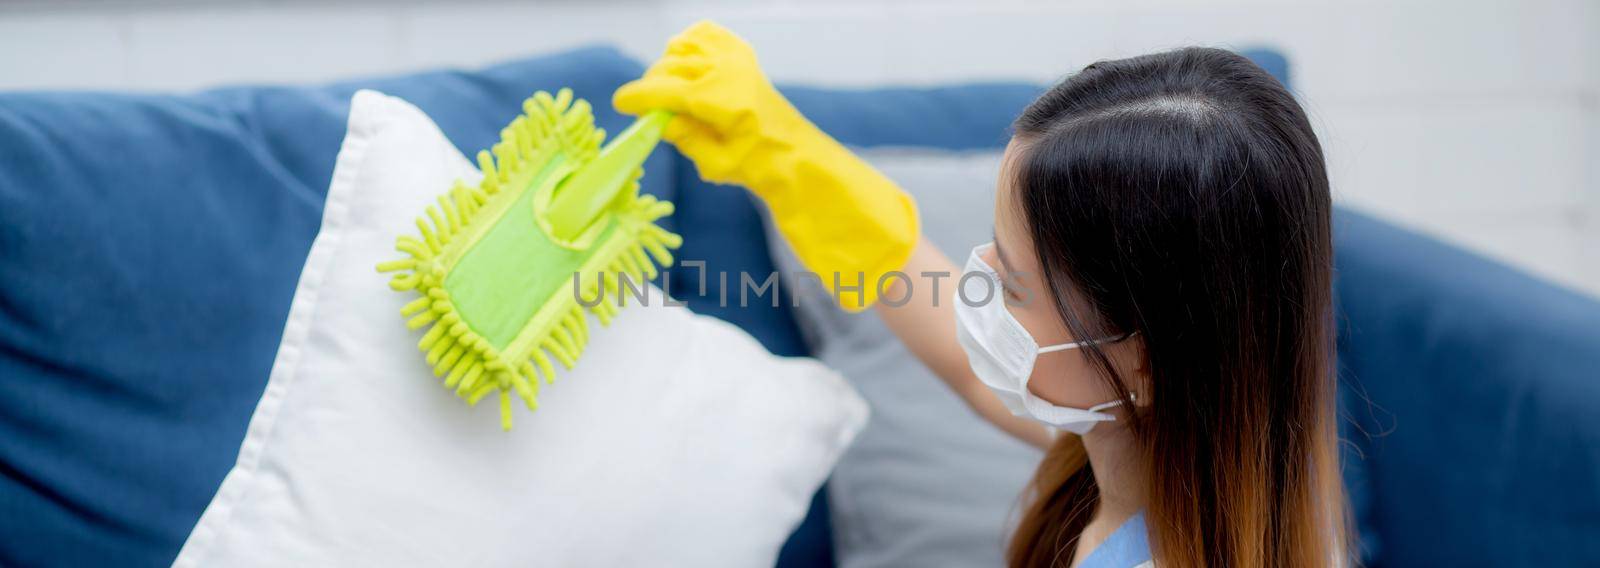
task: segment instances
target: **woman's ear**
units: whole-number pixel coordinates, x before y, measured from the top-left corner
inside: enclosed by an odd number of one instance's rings
[[[1149,406],[1152,393],[1149,362],[1143,336],[1135,334],[1123,342],[1125,349],[1119,350],[1125,358],[1123,368],[1132,371],[1126,374],[1131,380],[1129,387],[1136,395],[1135,406]]]

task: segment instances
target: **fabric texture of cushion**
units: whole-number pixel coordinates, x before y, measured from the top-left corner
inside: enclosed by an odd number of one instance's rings
[[[466,72],[444,71],[310,87],[238,87],[184,95],[93,93],[2,93],[0,99],[0,375],[0,533],[0,566],[167,566],[230,468],[273,361],[300,269],[319,226],[324,196],[343,136],[351,94],[367,86],[405,98],[425,110],[464,152],[488,147],[533,91],[571,87],[579,98],[607,102],[616,86],[639,75],[644,67],[612,49],[583,49]],[[670,199],[675,162],[665,146],[649,162],[643,190]],[[619,132],[630,120],[597,103],[596,122],[610,132]]]
[[[396,255],[392,243],[452,180],[479,178],[471,164],[418,109],[398,99],[365,90],[356,94],[319,231],[300,279],[268,384],[248,428],[238,459],[177,559],[176,566],[385,565],[770,566],[828,472],[866,420],[866,405],[841,378],[812,359],[773,357],[748,335],[728,323],[665,304],[631,305],[608,327],[594,326],[589,347],[577,366],[540,390],[540,410],[518,416],[515,430],[500,431],[497,404],[468,407],[441,388],[415,346],[420,332],[405,329],[398,310],[412,297],[391,292],[373,266]]]

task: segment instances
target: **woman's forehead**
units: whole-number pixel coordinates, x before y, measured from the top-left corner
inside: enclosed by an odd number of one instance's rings
[[[1031,243],[1027,236],[1026,221],[1017,203],[1015,182],[1018,157],[1020,153],[1018,141],[1013,137],[1002,156],[1000,171],[995,184],[995,207],[994,230],[997,246],[1005,250],[1009,261],[1031,265],[1033,257]]]

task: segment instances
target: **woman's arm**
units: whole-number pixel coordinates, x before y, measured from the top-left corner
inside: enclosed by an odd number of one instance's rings
[[[910,298],[898,308],[878,303],[880,315],[907,346],[978,413],[1007,432],[1041,448],[1051,443],[1045,427],[1013,416],[973,375],[955,335],[955,314],[951,302],[958,268],[919,235],[914,201],[891,180],[804,118],[776,89],[761,70],[752,47],[730,31],[710,22],[699,22],[671,40],[664,55],[642,77],[619,88],[612,99],[618,111],[637,115],[660,109],[676,113],[662,135],[695,163],[702,179],[745,186],[767,203],[775,225],[803,264],[813,275],[863,275],[865,283],[854,302],[840,301],[844,310],[862,310],[875,299],[880,275],[894,271],[911,250],[902,271],[913,279]],[[892,279],[891,298],[905,297],[904,280]],[[937,294],[923,273],[944,273]]]
[[[890,279],[892,284],[883,297],[893,299],[897,306],[881,301],[876,304],[876,311],[887,325],[914,354],[964,400],[979,415],[1006,432],[1038,448],[1045,449],[1054,441],[1051,432],[1039,423],[1015,416],[973,375],[965,352],[956,339],[956,320],[953,302],[958,301],[954,293],[961,269],[922,236],[903,270],[911,282],[908,298],[906,279]]]

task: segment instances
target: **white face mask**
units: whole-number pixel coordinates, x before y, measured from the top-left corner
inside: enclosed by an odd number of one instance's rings
[[[1084,409],[1057,406],[1033,394],[1028,385],[1038,354],[1120,341],[1132,335],[1040,347],[1026,330],[1006,308],[997,273],[980,256],[994,246],[990,243],[973,248],[965,269],[965,273],[978,273],[984,276],[964,277],[959,281],[962,288],[953,300],[957,316],[957,337],[968,356],[970,366],[976,375],[1005,405],[1016,416],[1030,418],[1052,427],[1083,435],[1099,422],[1115,420],[1115,416],[1101,411],[1123,404],[1123,400],[1115,400]],[[966,302],[977,301],[988,298],[975,307]]]

